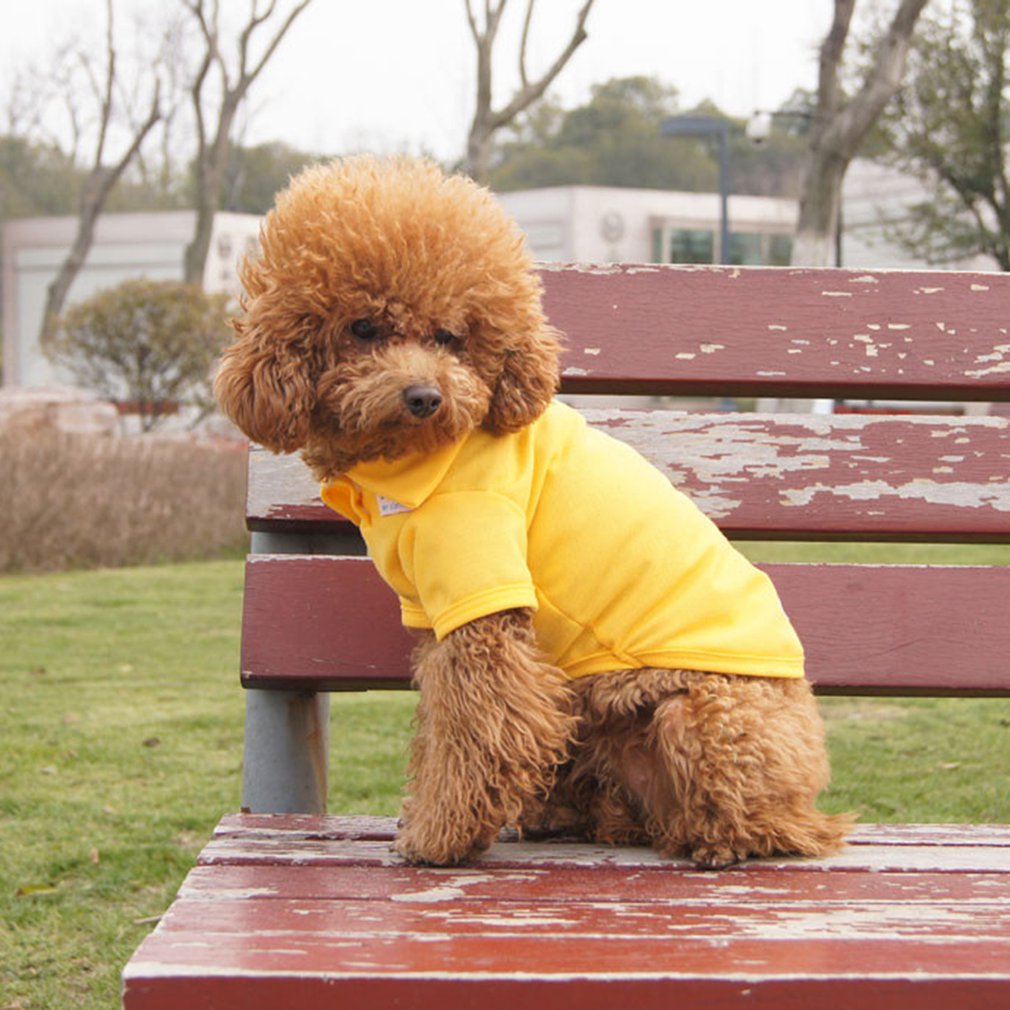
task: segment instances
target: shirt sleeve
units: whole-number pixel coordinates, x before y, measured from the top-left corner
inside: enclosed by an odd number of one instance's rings
[[[407,578],[416,589],[416,600],[401,600],[403,622],[410,627],[431,627],[439,640],[453,630],[474,619],[511,608],[537,606],[536,594],[527,562],[526,518],[519,506],[506,496],[476,491],[435,495],[412,514],[404,525],[399,541],[400,563]]]

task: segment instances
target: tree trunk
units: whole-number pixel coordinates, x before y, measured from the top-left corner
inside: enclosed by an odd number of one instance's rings
[[[39,344],[44,348],[55,331],[71,286],[84,264],[93,241],[96,222],[106,199],[101,193],[100,182],[92,176],[86,180],[83,189],[76,236],[68,254],[62,263],[54,279],[47,287],[46,299],[39,334]]]
[[[860,90],[847,102],[843,101],[840,79],[840,68],[856,0],[835,0],[835,12],[832,26],[821,48],[817,106],[801,193],[799,222],[791,260],[794,265],[823,266],[833,264],[844,176],[865,137],[900,85],[917,18],[928,0],[900,0],[887,31],[877,48],[875,59]]]
[[[248,20],[237,39],[237,67],[233,80],[224,59],[219,31],[217,2],[205,10],[205,0],[183,0],[184,5],[199,25],[205,44],[203,59],[189,91],[196,118],[199,148],[196,159],[196,223],[193,237],[184,254],[184,277],[187,282],[202,285],[213,231],[214,216],[219,208],[223,184],[232,147],[232,128],[239,108],[251,87],[278,47],[295,20],[308,6],[311,0],[298,0],[277,27],[258,61],[251,65],[250,45],[253,34],[276,14],[276,2],[271,2],[260,13],[256,3],[252,4]],[[208,144],[203,90],[207,75],[213,68],[220,74],[220,102],[212,141]]]
[[[47,290],[46,300],[39,331],[39,345],[44,348],[54,332],[73,282],[84,265],[93,242],[96,225],[114,186],[137,153],[144,139],[160,118],[159,103],[159,90],[157,86],[148,119],[137,130],[130,146],[114,167],[106,168],[99,163],[101,152],[99,148],[95,166],[83,184],[76,236],[68,254]]]
[[[195,205],[196,221],[193,236],[185,251],[184,260],[184,278],[186,282],[203,286],[207,259],[209,254],[215,215],[219,207],[219,200],[231,148],[230,133],[233,116],[229,116],[226,122],[222,117],[221,131],[210,153],[200,156],[197,169],[198,181]]]
[[[797,229],[792,250],[792,263],[796,265],[817,266],[832,266],[836,264],[843,180],[849,163],[848,159],[820,148],[810,150],[802,186]]]

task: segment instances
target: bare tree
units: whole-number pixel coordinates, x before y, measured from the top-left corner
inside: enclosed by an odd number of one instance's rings
[[[113,163],[105,164],[114,119],[115,93],[118,87],[117,54],[114,37],[113,0],[106,0],[105,64],[100,78],[87,52],[77,52],[76,61],[87,82],[87,90],[99,106],[93,153],[88,174],[83,181],[79,207],[77,232],[69,252],[48,288],[39,334],[40,343],[44,344],[53,332],[70,288],[83,265],[93,242],[96,223],[114,186],[137,155],[144,140],[160,118],[159,106],[160,86],[156,73],[152,84],[149,110],[146,116],[130,130],[124,149]],[[76,154],[84,132],[78,102],[82,92],[75,80],[69,77],[65,83],[65,95]]]
[[[821,47],[818,93],[801,193],[799,219],[792,257],[793,264],[817,266],[831,264],[839,215],[842,185],[845,174],[860,145],[887,104],[900,86],[916,22],[928,0],[900,0],[885,34],[880,41],[861,87],[846,101],[841,81],[841,67],[856,0],[835,0],[832,26]]]
[[[502,109],[494,110],[492,93],[494,48],[507,0],[484,0],[482,22],[475,16],[471,0],[465,0],[468,23],[477,49],[477,85],[476,108],[468,138],[465,171],[478,182],[486,183],[489,179],[493,137],[495,132],[507,125],[534,102],[541,98],[578,48],[588,36],[585,27],[594,0],[585,0],[577,15],[572,34],[565,47],[546,71],[534,81],[529,78],[526,65],[528,44],[535,0],[527,0],[518,60],[520,87]]]
[[[214,216],[218,209],[232,146],[237,114],[250,88],[275,52],[290,27],[312,0],[298,0],[285,15],[278,13],[276,0],[261,4],[259,0],[250,0],[248,19],[236,39],[234,66],[225,58],[219,14],[219,0],[182,0],[183,5],[197,24],[204,46],[203,56],[192,82],[190,93],[195,120],[197,147],[195,162],[197,220],[193,238],[186,250],[184,273],[187,282],[202,284],[205,265],[209,250]],[[281,19],[257,60],[252,54],[253,36],[276,15]],[[218,89],[212,97],[209,77],[216,71]]]

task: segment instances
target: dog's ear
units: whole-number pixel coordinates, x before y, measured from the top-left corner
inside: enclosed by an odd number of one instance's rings
[[[225,350],[214,384],[214,392],[223,411],[250,439],[275,452],[292,452],[302,447],[308,435],[310,417],[316,405],[316,390],[307,356],[299,341],[268,338],[255,326],[237,319],[233,324],[240,340]]]
[[[504,361],[497,380],[483,427],[494,434],[503,434],[519,430],[534,421],[549,405],[559,383],[559,371],[558,358],[561,350],[560,335],[552,328],[542,323],[533,334],[504,352]]]

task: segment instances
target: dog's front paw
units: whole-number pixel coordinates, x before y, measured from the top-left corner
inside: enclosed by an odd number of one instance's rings
[[[720,870],[728,868],[746,859],[747,851],[739,851],[728,844],[722,843],[710,843],[694,846],[690,852],[690,857],[697,867],[704,870]]]
[[[400,856],[411,864],[446,867],[457,866],[471,861],[489,846],[497,833],[494,829],[452,832],[444,830],[425,829],[425,825],[412,821],[401,825],[393,847]]]

